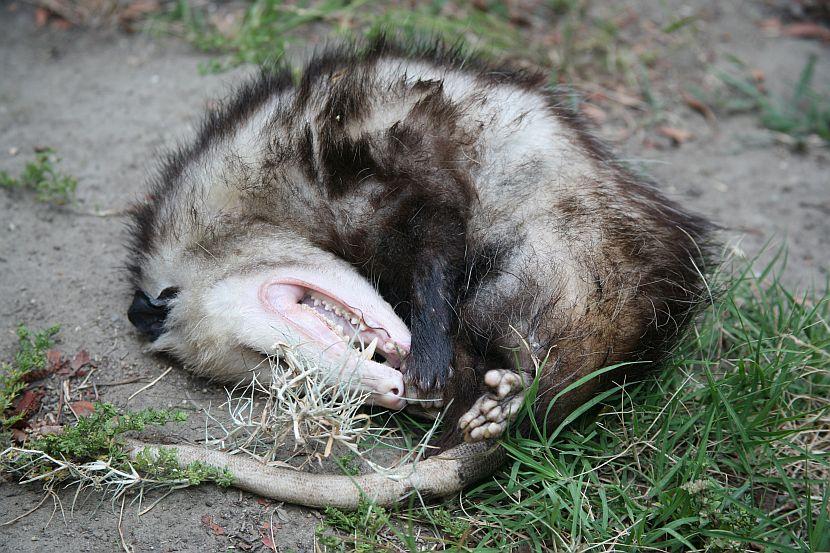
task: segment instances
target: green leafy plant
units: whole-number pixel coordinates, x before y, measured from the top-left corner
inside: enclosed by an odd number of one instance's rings
[[[180,468],[174,452],[162,448],[156,456],[144,451],[131,460],[122,436],[127,432],[141,431],[150,426],[160,426],[170,422],[182,422],[187,419],[182,411],[148,409],[120,414],[112,404],[95,402],[93,411],[89,416],[79,418],[76,424],[64,427],[61,432],[40,437],[28,442],[25,448],[11,447],[0,453],[0,467],[5,472],[18,475],[23,483],[38,480],[53,484],[68,481],[84,486],[111,492],[115,498],[131,489],[183,487],[211,482],[224,486],[232,484],[232,475],[227,471],[195,463]]]
[[[38,437],[28,441],[24,447],[7,447],[0,454],[0,472],[19,476],[23,481],[43,480],[49,485],[70,480],[85,486],[115,490],[116,495],[133,487],[179,487],[211,482],[224,486],[231,485],[232,476],[226,471],[196,463],[180,467],[173,452],[162,449],[156,457],[142,451],[131,461],[123,437],[126,432],[141,431],[150,426],[160,426],[170,422],[182,422],[187,418],[182,411],[147,409],[135,412],[119,413],[114,405],[106,403],[95,403],[93,413],[79,418],[75,424],[64,426],[61,432]],[[6,436],[8,430],[22,419],[24,413],[12,413],[12,407],[27,385],[26,378],[36,372],[47,368],[47,350],[54,345],[53,337],[60,330],[58,325],[34,333],[22,324],[17,331],[19,346],[12,362],[0,363],[0,432]],[[10,442],[7,438],[3,438],[6,447]]]
[[[318,527],[316,533],[318,541],[325,547],[341,551],[371,552],[376,550],[378,539],[382,534],[382,530],[388,526],[390,522],[389,513],[366,499],[360,502],[358,509],[352,512],[347,512],[329,506],[324,509],[325,519]],[[336,532],[327,534],[327,529]]]
[[[25,325],[20,325],[17,330],[18,340],[18,350],[14,357],[12,363],[0,362],[0,434],[5,435],[9,429],[22,419],[25,413],[10,413],[15,401],[26,387],[26,377],[35,371],[41,370],[46,367],[46,352],[53,344],[52,338],[59,330],[60,326],[54,326],[33,334]]]
[[[56,165],[60,160],[50,148],[36,152],[34,161],[27,163],[20,175],[16,178],[10,176],[8,172],[0,171],[0,187],[11,188],[23,188],[33,190],[38,201],[59,204],[71,203],[74,199],[77,186],[77,181],[74,177],[63,174],[57,170]]]

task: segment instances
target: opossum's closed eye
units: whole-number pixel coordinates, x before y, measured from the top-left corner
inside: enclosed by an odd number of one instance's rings
[[[128,313],[128,319],[138,330],[152,341],[156,340],[164,331],[164,323],[170,310],[169,301],[178,294],[178,288],[172,287],[162,291],[157,298],[153,299],[140,290],[136,291]]]

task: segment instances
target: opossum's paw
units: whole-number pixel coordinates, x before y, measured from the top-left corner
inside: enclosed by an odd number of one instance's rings
[[[515,417],[522,405],[526,383],[524,376],[516,372],[500,369],[488,371],[485,375],[484,382],[493,391],[482,396],[474,403],[472,408],[459,419],[459,428],[463,434],[465,441],[474,442],[484,439],[497,437],[505,431],[510,421]]]

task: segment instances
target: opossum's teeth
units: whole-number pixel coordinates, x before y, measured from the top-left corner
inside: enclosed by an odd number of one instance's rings
[[[406,352],[398,344],[388,339],[388,333],[383,328],[372,328],[364,321],[362,317],[347,307],[326,296],[309,290],[299,301],[299,305],[316,315],[324,324],[348,346],[357,350],[363,358],[375,361],[391,367],[400,367]]]
[[[377,337],[375,337],[369,345],[361,352],[361,356],[368,360],[371,360],[375,353],[377,342]]]

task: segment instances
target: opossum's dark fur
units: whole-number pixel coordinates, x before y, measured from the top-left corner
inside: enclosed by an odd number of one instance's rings
[[[601,367],[625,361],[650,361],[626,365],[589,382],[559,401],[548,416],[556,422],[612,381],[637,379],[667,355],[707,297],[704,275],[712,268],[709,222],[685,211],[659,193],[653,183],[624,167],[571,107],[569,92],[546,89],[544,75],[518,69],[498,68],[440,44],[421,46],[396,44],[382,38],[365,45],[334,48],[312,58],[295,86],[288,69],[268,70],[241,88],[226,105],[209,113],[193,143],[178,150],[165,161],[148,200],[135,210],[131,230],[131,282],[154,297],[163,285],[185,289],[187,285],[152,273],[162,250],[178,239],[201,271],[212,264],[210,256],[243,249],[246,240],[275,226],[287,228],[317,247],[347,261],[374,285],[411,329],[414,342],[405,373],[414,385],[425,390],[439,389],[453,401],[448,418],[456,421],[486,390],[481,375],[492,368],[532,369],[530,354],[548,359],[537,396],[537,412],[543,416],[551,399],[566,386]],[[548,172],[556,160],[535,159],[516,165],[517,181],[500,174],[498,183],[473,178],[482,134],[492,122],[488,91],[526,91],[517,102],[543,98],[549,115],[561,124],[557,145],[570,156],[557,171],[573,170],[576,180],[532,188],[535,168],[541,183],[555,178]],[[266,124],[275,130],[258,166],[238,162],[239,212],[204,215],[199,187],[180,184],[196,162],[282,91],[289,95]],[[459,104],[445,92],[445,81],[435,78],[414,80],[406,93],[416,95],[402,118],[380,132],[361,131],[363,123],[379,116],[373,98],[392,89],[373,90],[377,62],[396,59],[419,62],[467,78],[483,92]],[[294,188],[279,173],[285,165],[297,166],[307,183],[307,189]],[[269,260],[248,253],[245,263],[227,271],[248,271],[268,265]],[[354,220],[343,218],[338,202],[365,206]],[[384,193],[364,193],[360,187],[370,178]],[[442,440],[445,447],[462,439],[453,427]],[[540,116],[532,105],[510,122]],[[482,198],[497,188],[504,206]],[[185,358],[185,352],[169,342],[164,349]],[[304,121],[300,114],[314,112],[317,118]]]

